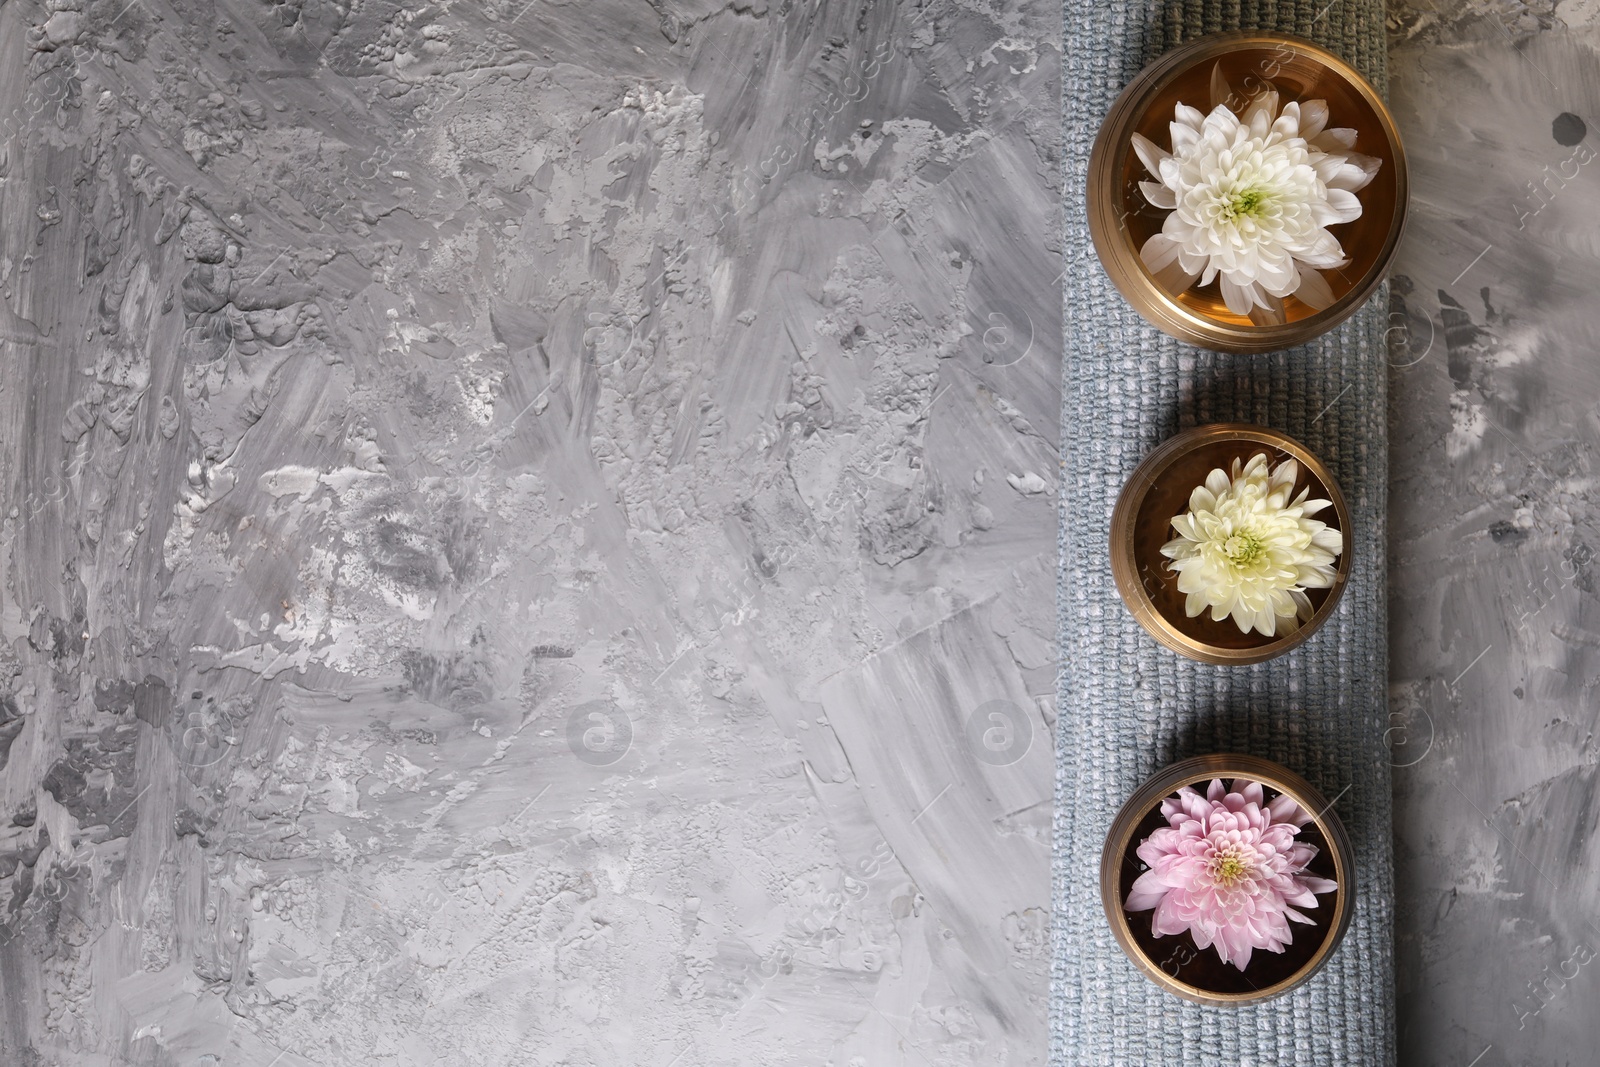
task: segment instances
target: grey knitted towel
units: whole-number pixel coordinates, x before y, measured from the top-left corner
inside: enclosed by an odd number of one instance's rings
[[[1383,89],[1385,69],[1384,7],[1376,0],[1290,3],[1099,0],[1065,6],[1065,329],[1059,604],[1060,676],[1054,861],[1051,1065],[1360,1066],[1393,1064],[1391,794],[1386,729],[1385,487],[1387,478],[1383,292],[1333,333],[1308,346],[1264,356],[1221,356],[1180,344],[1145,324],[1112,286],[1093,252],[1083,201],[1088,158],[1100,122],[1118,92],[1145,64],[1170,48],[1205,32],[1243,28],[1293,33],[1330,47]],[[1330,798],[1354,841],[1359,876],[1354,920],[1341,947],[1315,979],[1279,1000],[1238,1009],[1202,1008],[1161,991],[1120,954],[1099,899],[1099,855],[1111,819],[1127,795],[1155,770],[1182,757],[1215,752],[1247,752],[1279,761],[1304,775]],[[1253,422],[1279,428],[1307,444],[1333,468],[1353,513],[1351,580],[1334,617],[1298,650],[1267,664],[1227,668],[1204,666],[1165,650],[1143,632],[1117,598],[1107,559],[1109,519],[1118,491],[1139,460],[1165,438],[1189,426],[1220,421]]]

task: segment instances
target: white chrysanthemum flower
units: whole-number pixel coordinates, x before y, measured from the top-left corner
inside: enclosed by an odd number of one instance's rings
[[[1271,469],[1266,453],[1256,453],[1246,465],[1235,459],[1231,477],[1221,468],[1212,470],[1205,483],[1191,493],[1188,512],[1171,519],[1178,536],[1160,549],[1178,578],[1178,590],[1187,594],[1186,611],[1191,619],[1209,608],[1213,622],[1232,617],[1242,633],[1253,629],[1267,636],[1291,632],[1314,613],[1305,589],[1331,587],[1335,578],[1334,564],[1343,547],[1342,533],[1311,517],[1330,504],[1330,500],[1309,500],[1309,487],[1292,497],[1299,470],[1296,460],[1288,460]]]
[[[1259,93],[1237,117],[1224,101],[1230,96],[1217,71],[1212,82],[1213,107],[1209,115],[1179,102],[1171,125],[1171,153],[1136,132],[1133,148],[1156,181],[1139,183],[1151,205],[1169,210],[1161,232],[1146,240],[1140,257],[1161,285],[1174,294],[1217,277],[1228,309],[1262,323],[1282,321],[1282,299],[1292,294],[1319,311],[1333,302],[1332,290],[1321,271],[1349,265],[1339,242],[1325,227],[1356,220],[1363,210],[1355,192],[1371,182],[1382,161],[1354,153],[1355,129],[1327,127],[1329,111],[1325,100],[1287,103],[1279,112],[1279,93],[1270,89]]]

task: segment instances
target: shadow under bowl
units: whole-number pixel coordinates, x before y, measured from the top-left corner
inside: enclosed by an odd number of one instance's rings
[[[1135,791],[1114,819],[1101,856],[1102,903],[1118,945],[1141,972],[1169,992],[1200,1004],[1235,1007],[1279,997],[1307,981],[1326,963],[1344,937],[1354,911],[1354,852],[1345,829],[1324,796],[1301,777],[1275,762],[1247,755],[1209,755],[1180,761],[1155,774]],[[1339,884],[1334,893],[1318,895],[1316,908],[1300,908],[1312,924],[1290,923],[1293,939],[1280,954],[1257,949],[1243,970],[1224,963],[1213,947],[1199,948],[1190,933],[1156,937],[1151,930],[1153,911],[1129,912],[1123,906],[1134,880],[1148,868],[1137,856],[1137,846],[1156,829],[1167,824],[1160,811],[1161,802],[1188,784],[1202,793],[1213,778],[1241,778],[1262,783],[1268,801],[1285,793],[1313,818],[1296,837],[1318,848],[1306,871]]]
[[[1409,194],[1405,155],[1392,117],[1374,88],[1349,65],[1321,47],[1299,38],[1234,32],[1203,37],[1167,53],[1145,68],[1124,90],[1106,115],[1091,153],[1087,184],[1088,218],[1092,240],[1109,277],[1133,307],[1153,326],[1186,342],[1221,351],[1251,353],[1274,351],[1304,343],[1330,330],[1354,313],[1381,283],[1391,264],[1404,228]],[[1330,112],[1329,127],[1353,128],[1357,135],[1353,151],[1382,161],[1372,181],[1356,193],[1364,210],[1355,221],[1330,227],[1350,262],[1345,268],[1323,271],[1335,299],[1319,311],[1292,295],[1284,300],[1283,322],[1261,324],[1227,309],[1217,281],[1172,295],[1157,282],[1140,259],[1140,249],[1162,226],[1168,212],[1147,203],[1138,183],[1153,180],[1133,149],[1132,136],[1136,131],[1168,151],[1175,104],[1182,102],[1205,112],[1210,111],[1212,70],[1216,66],[1240,102],[1272,86],[1282,102],[1326,99]]]
[[[1119,595],[1140,625],[1166,647],[1190,658],[1216,665],[1250,664],[1281,656],[1309,638],[1333,612],[1348,580],[1352,539],[1347,505],[1329,469],[1303,445],[1282,432],[1254,425],[1224,423],[1201,426],[1180,433],[1159,446],[1136,467],[1119,496],[1111,518],[1110,564]],[[1274,467],[1288,458],[1298,461],[1300,471],[1294,493],[1309,486],[1311,499],[1328,499],[1332,503],[1315,517],[1343,535],[1343,547],[1337,559],[1334,582],[1329,588],[1305,590],[1314,614],[1292,631],[1271,636],[1242,632],[1233,620],[1213,621],[1208,610],[1191,619],[1185,612],[1187,596],[1178,589],[1178,575],[1169,570],[1160,548],[1176,536],[1170,520],[1187,511],[1190,495],[1216,467],[1230,471],[1235,458],[1243,462],[1264,451]]]

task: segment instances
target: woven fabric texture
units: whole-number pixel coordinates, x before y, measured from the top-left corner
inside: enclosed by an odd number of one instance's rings
[[[1101,120],[1117,95],[1145,64],[1180,43],[1208,32],[1241,29],[1288,33],[1318,42],[1350,62],[1383,91],[1386,55],[1383,6],[1374,0],[1286,3],[1101,1],[1066,5],[1064,196],[1065,262],[1059,622],[1060,672],[1055,806],[1050,1061],[1052,1067],[1178,1063],[1240,1067],[1362,1067],[1394,1063],[1390,766],[1385,738],[1387,654],[1384,553],[1387,468],[1385,290],[1339,328],[1311,344],[1271,355],[1229,356],[1185,346],[1148,326],[1116,291],[1097,259],[1086,224],[1085,189],[1089,155]],[[1242,752],[1273,759],[1302,774],[1333,800],[1355,846],[1358,876],[1354,920],[1340,948],[1314,980],[1278,1000],[1241,1008],[1200,1007],[1165,992],[1133,968],[1113,938],[1100,901],[1099,859],[1109,824],[1124,799],[1154,771],[1188,755]],[[1138,626],[1115,592],[1108,559],[1109,520],[1119,489],[1143,456],[1180,429],[1225,420],[1277,427],[1306,444],[1332,468],[1352,510],[1353,552],[1350,581],[1335,615],[1299,649],[1266,664],[1225,668],[1194,663],[1162,648]]]

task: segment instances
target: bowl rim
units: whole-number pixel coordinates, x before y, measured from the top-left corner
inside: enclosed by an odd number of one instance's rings
[[[1353,846],[1346,830],[1324,795],[1301,776],[1283,765],[1260,757],[1237,753],[1195,756],[1170,764],[1151,775],[1134,791],[1113,818],[1102,852],[1100,876],[1102,905],[1118,945],[1141,972],[1164,989],[1189,1001],[1210,1006],[1235,1007],[1278,998],[1310,980],[1326,964],[1341,943],[1352,920],[1357,889]],[[1274,984],[1249,993],[1221,993],[1183,982],[1157,965],[1136,943],[1123,906],[1118,866],[1147,811],[1182,787],[1214,778],[1248,778],[1288,796],[1310,813],[1332,856],[1336,883],[1333,921],[1313,956],[1294,974]]]
[[[1247,423],[1209,423],[1177,433],[1152,450],[1135,468],[1120,491],[1111,516],[1109,545],[1112,574],[1121,600],[1143,628],[1162,645],[1189,658],[1219,666],[1252,664],[1283,655],[1310,638],[1337,609],[1350,574],[1353,541],[1352,520],[1344,496],[1330,469],[1301,442],[1278,430]],[[1229,648],[1201,641],[1180,630],[1158,609],[1138,576],[1138,562],[1134,553],[1136,521],[1145,498],[1174,460],[1199,447],[1228,440],[1264,445],[1287,452],[1326,488],[1344,541],[1331,590],[1311,618],[1291,632],[1245,648]]]
[[[1328,332],[1353,315],[1382,284],[1390,271],[1409,216],[1409,180],[1404,148],[1394,118],[1375,88],[1351,65],[1319,44],[1291,35],[1230,31],[1203,36],[1166,52],[1141,70],[1124,88],[1107,113],[1092,145],[1085,186],[1089,232],[1099,259],[1116,288],[1135,309],[1155,327],[1180,340],[1218,351],[1252,354],[1276,351],[1309,341]],[[1103,191],[1116,186],[1120,153],[1112,151],[1113,142],[1131,141],[1132,128],[1148,106],[1149,98],[1190,67],[1246,47],[1286,46],[1304,53],[1346,81],[1372,109],[1389,145],[1395,181],[1395,213],[1384,245],[1363,280],[1328,307],[1291,322],[1276,325],[1230,324],[1197,314],[1164,290],[1149,274],[1131,241],[1118,238],[1122,228],[1116,198]]]

